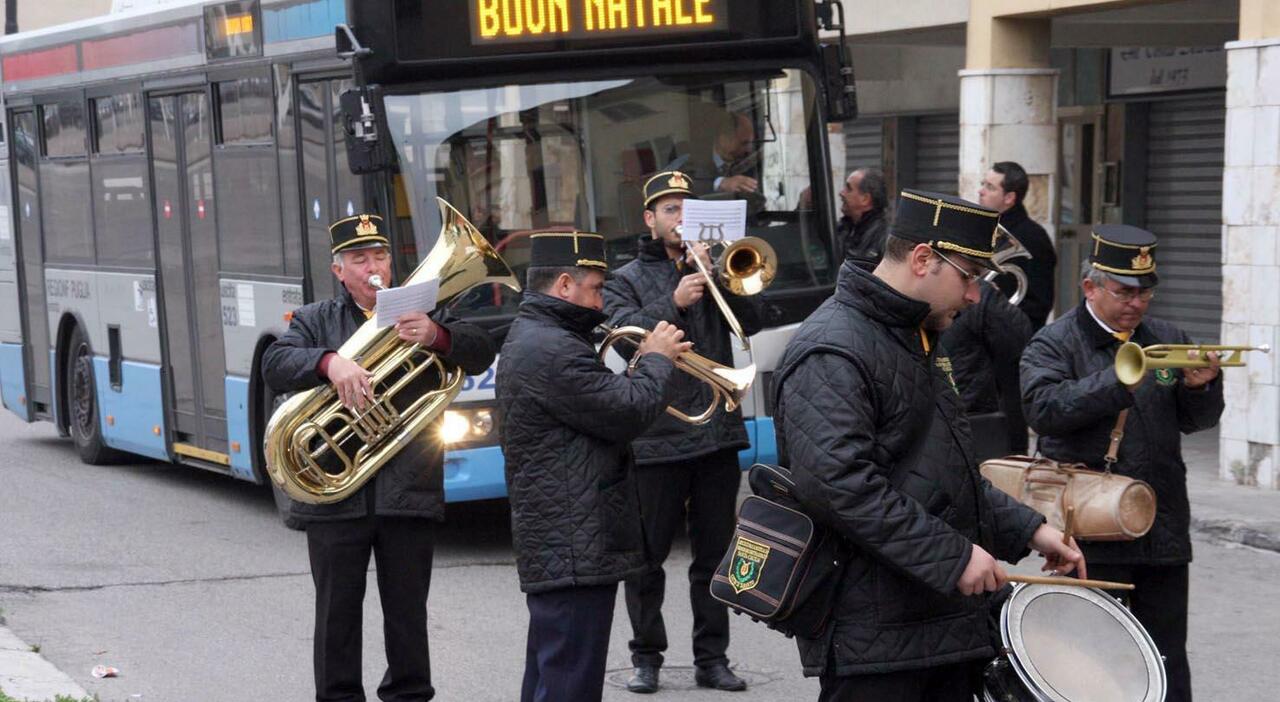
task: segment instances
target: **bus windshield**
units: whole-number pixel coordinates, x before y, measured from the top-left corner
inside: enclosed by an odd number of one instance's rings
[[[441,223],[435,198],[442,197],[466,216],[494,245],[522,280],[529,260],[530,233],[546,230],[593,231],[606,236],[610,267],[616,268],[635,257],[639,240],[648,235],[643,216],[642,184],[654,173],[672,169],[686,172],[700,197],[747,200],[747,234],[766,238],[779,253],[779,272],[767,294],[831,286],[838,266],[823,215],[813,210],[810,183],[820,177],[820,165],[811,162],[819,129],[812,82],[806,72],[789,69],[713,76],[704,74],[520,85],[385,97],[388,124],[399,155],[396,210],[401,232],[408,231],[409,217],[419,253],[436,240]],[[520,296],[496,286],[472,289],[454,308],[467,318],[513,315]]]

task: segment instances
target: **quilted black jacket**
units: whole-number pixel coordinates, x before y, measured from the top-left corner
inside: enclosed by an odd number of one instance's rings
[[[634,325],[650,330],[660,321],[668,321],[685,331],[686,339],[694,343],[694,351],[722,364],[733,366],[733,344],[738,343],[709,293],[682,313],[675,305],[672,296],[680,278],[697,270],[679,265],[668,257],[661,240],[645,237],[641,242],[638,257],[615,272],[604,291],[605,309],[613,326]],[[707,424],[696,426],[680,421],[664,412],[643,436],[634,442],[636,464],[643,465],[690,459],[725,449],[745,449],[750,445],[739,409],[728,414],[719,408]],[[701,413],[712,401],[709,387],[686,373],[678,372],[673,382],[676,389],[674,407],[690,415]],[[725,291],[724,297],[748,336],[761,329],[761,303],[758,296],[738,296]],[[615,349],[626,351],[625,343]]]
[[[302,521],[332,521],[357,518],[368,514],[371,500],[374,513],[383,516],[407,516],[443,519],[443,446],[434,427],[429,427],[380,469],[362,489],[346,500],[320,506],[290,501],[290,513]],[[325,353],[337,350],[367,319],[343,286],[335,298],[309,304],[295,310],[288,330],[265,351],[262,360],[262,375],[268,386],[278,393],[301,391],[328,383],[316,373],[316,365]],[[452,347],[444,358],[472,375],[482,373],[495,359],[494,345],[488,334],[480,328],[438,312],[431,317],[449,331]]]
[[[1192,558],[1189,530],[1190,511],[1186,486],[1186,468],[1181,455],[1181,435],[1215,426],[1224,408],[1222,381],[1218,379],[1198,391],[1183,386],[1180,369],[1150,374],[1133,394],[1118,382],[1114,369],[1114,358],[1120,342],[1097,323],[1083,303],[1036,334],[1025,350],[1021,365],[1022,396],[1028,424],[1040,434],[1038,448],[1046,457],[1102,468],[1112,428],[1121,409],[1130,408],[1118,454],[1117,472],[1150,482],[1156,494],[1157,516],[1150,533],[1136,541],[1084,544],[1088,563],[1185,564]],[[1161,343],[1191,343],[1187,335],[1167,322],[1147,317],[1134,333],[1133,341],[1143,346]]]
[[[955,589],[975,542],[1002,560],[1017,561],[1044,518],[990,486],[970,458],[970,439],[960,400],[945,371],[946,360],[923,349],[920,327],[929,310],[928,304],[903,296],[864,269],[846,262],[841,268],[835,293],[802,324],[785,351],[778,373],[776,418],[780,451],[794,475],[799,498],[810,514],[848,539],[854,552],[841,583],[832,623],[821,638],[798,641],[806,675],[851,675],[925,668],[992,656],[987,597],[964,597]]]
[[[526,292],[503,346],[497,370],[496,393],[503,419],[501,440],[512,519],[512,533],[521,588],[527,594],[568,587],[615,583],[644,569],[645,553],[630,445],[666,407],[672,396],[674,365],[660,354],[644,354],[630,376],[614,373],[597,360],[591,330],[606,319],[605,314],[534,292]]]
[[[1054,305],[1056,254],[1054,246],[1045,229],[1030,218],[1024,206],[1019,204],[1001,214],[999,221],[1025,246],[1031,255],[1031,259],[1018,259],[1011,263],[1022,267],[1028,277],[1028,289],[1025,297],[1018,306],[1031,322],[1033,333],[1043,327]],[[1016,281],[1010,274],[997,277],[996,282],[1007,295],[1011,295],[1016,288]]]
[[[955,381],[968,414],[1003,412],[1014,452],[1025,452],[1027,444],[1026,422],[1022,412],[1019,389],[1019,363],[1022,353],[1032,334],[1031,322],[1017,307],[1013,306],[999,289],[983,281],[980,302],[965,310],[942,335],[942,344],[950,356]]]

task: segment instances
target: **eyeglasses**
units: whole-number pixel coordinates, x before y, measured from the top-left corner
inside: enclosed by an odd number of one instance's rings
[[[982,275],[982,272],[973,273],[969,272],[951,260],[945,255],[935,249],[933,253],[949,265],[959,272],[966,285],[974,284],[979,281]]]
[[[1155,288],[1149,288],[1137,289],[1131,288],[1127,288],[1118,292],[1110,289],[1104,286],[1098,286],[1103,290],[1119,301],[1126,303],[1131,303],[1137,300],[1144,302],[1149,302],[1155,296]]]

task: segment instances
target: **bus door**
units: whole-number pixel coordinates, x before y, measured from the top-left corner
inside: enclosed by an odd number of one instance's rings
[[[301,81],[298,87],[298,128],[303,176],[303,197],[311,275],[308,301],[324,300],[333,296],[337,282],[330,272],[331,263],[329,225],[339,219],[367,212],[361,177],[350,172],[340,118],[339,95],[353,86],[351,79],[322,79]]]
[[[149,97],[149,114],[158,241],[158,254],[165,348],[165,365],[171,400],[172,443],[177,454],[227,465],[227,440],[225,401],[225,358],[223,342],[211,152],[211,110],[208,96],[204,91]]]
[[[21,317],[26,361],[29,404],[32,418],[42,415],[52,416],[50,341],[43,266],[42,231],[38,176],[39,135],[35,110],[13,111],[10,118],[12,131],[11,154],[17,186],[17,197],[15,218],[20,254],[18,265],[26,294]]]

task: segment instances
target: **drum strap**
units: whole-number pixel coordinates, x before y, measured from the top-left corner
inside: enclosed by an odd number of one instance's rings
[[[1124,434],[1124,427],[1126,422],[1129,409],[1125,408],[1120,413],[1110,434],[1110,442],[1104,460],[1106,468],[1106,472],[1110,473],[1114,464],[1116,463],[1120,444]]]

